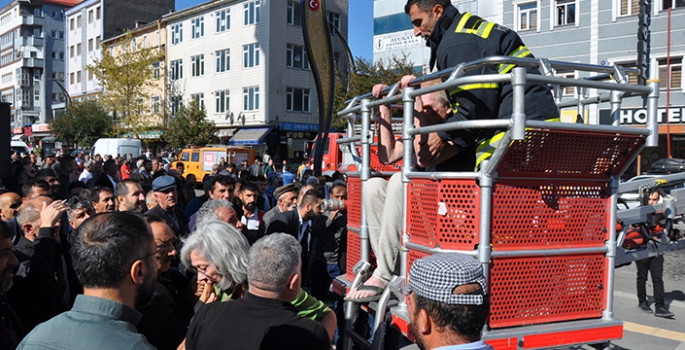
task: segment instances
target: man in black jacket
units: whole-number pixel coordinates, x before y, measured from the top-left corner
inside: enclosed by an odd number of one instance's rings
[[[24,233],[12,250],[19,262],[19,266],[15,275],[14,286],[8,293],[8,299],[20,318],[27,332],[31,330],[37,325],[68,309],[71,296],[70,286],[67,274],[69,267],[59,243],[59,224],[61,215],[69,208],[60,201],[53,201],[47,197],[39,197],[23,204],[18,210],[17,219]]]
[[[5,293],[11,289],[13,284],[13,271],[17,268],[19,262],[12,252],[12,233],[9,227],[4,221],[0,221],[0,348],[5,349],[15,349],[25,334],[22,323],[13,309],[7,301],[7,297]]]
[[[183,211],[177,207],[178,199],[178,194],[176,188],[176,181],[172,176],[164,175],[155,179],[152,184],[152,189],[158,204],[153,208],[145,213],[145,215],[150,215],[159,217],[165,220],[174,232],[177,238],[181,238],[187,235],[187,230],[188,222]]]
[[[296,210],[280,213],[273,220],[266,228],[266,235],[280,232],[287,233],[296,238],[302,247],[301,258],[302,256],[302,275],[306,277],[309,265],[309,256],[312,240],[312,220],[318,218],[322,213],[322,201],[323,197],[317,190],[310,190],[305,193]]]

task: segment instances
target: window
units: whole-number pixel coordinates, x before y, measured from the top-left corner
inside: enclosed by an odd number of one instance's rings
[[[94,77],[93,71],[89,69],[88,72],[88,81],[92,81]]]
[[[310,112],[310,89],[303,89],[287,87],[287,111]]]
[[[408,16],[403,12],[392,15],[374,18],[374,35],[379,35],[397,32],[407,30],[413,30],[413,25],[409,16]]]
[[[54,51],[52,51],[51,54],[51,58],[56,59],[57,57],[57,53]]]
[[[82,24],[81,19],[81,15],[79,15],[78,17],[77,15],[76,22],[76,26],[77,28],[81,28]]]
[[[660,87],[664,90],[668,85],[668,80],[670,77],[670,89],[680,89],[682,86],[682,57],[671,57],[670,62],[670,72],[669,72],[667,64],[668,63],[666,58],[658,59],[658,67],[659,71]]]
[[[92,38],[88,40],[88,52],[89,52],[93,51],[94,45],[94,41]]]
[[[42,29],[40,28],[34,28],[34,37],[38,37],[38,38],[42,37]]]
[[[58,38],[57,37],[57,32],[56,30],[52,30],[51,33],[51,37],[54,39]]]
[[[95,11],[96,13],[96,19],[99,20],[100,18],[100,6],[98,6]]]
[[[216,91],[215,94],[215,107],[216,113],[225,113],[229,108],[229,90],[224,90],[226,91]]]
[[[202,55],[191,56],[191,76],[195,77],[204,75],[204,54],[200,54]]]
[[[575,0],[556,0],[556,17],[557,15],[556,24],[559,25],[564,25],[571,24],[575,23],[576,11]]]
[[[152,64],[152,75],[153,79],[159,79],[160,77],[160,63],[159,61]]]
[[[332,12],[328,12],[328,19],[330,28],[329,28],[331,35],[338,35],[340,27],[340,14]]]
[[[304,47],[290,44],[287,44],[287,50],[286,63],[287,67],[292,68],[309,69],[309,65],[307,56],[306,51]]]
[[[518,5],[518,30],[526,30],[537,29],[538,12],[536,3],[530,3]]]
[[[556,78],[557,77],[571,79],[575,79],[575,73],[572,71],[557,70],[555,73]],[[561,95],[564,96],[574,96],[575,92],[575,87],[571,86],[561,86]]]
[[[182,42],[183,36],[183,32],[182,23],[171,26],[171,30],[172,40],[172,44],[178,44]]]
[[[95,43],[96,43],[95,45],[96,49],[100,49],[100,38],[98,35],[95,39]]]
[[[171,99],[171,114],[174,115],[179,109],[183,104],[182,101],[182,96],[172,96]],[[184,153],[184,157],[186,154],[187,153]]]
[[[52,10],[51,13],[51,17],[56,18],[57,16],[57,12],[54,10]]]
[[[64,31],[59,31],[59,39],[64,39]]]
[[[34,9],[34,16],[37,17],[42,17],[42,12],[40,7]]]
[[[152,113],[159,113],[160,111],[160,102],[161,100],[159,95],[152,95],[151,98],[151,105],[150,109]]]
[[[74,56],[74,46],[72,46],[74,45],[70,46],[70,55],[69,53],[70,58],[73,58]]]
[[[65,77],[65,73],[64,72],[60,72],[59,75],[59,80],[64,81]]]
[[[199,162],[200,158],[200,153],[198,152],[193,152],[192,154],[191,161],[194,162]]]
[[[260,19],[260,0],[254,0],[244,4],[244,25],[251,25],[257,23],[259,23]]]
[[[51,100],[53,101],[57,101],[57,93],[52,93],[51,96]]]
[[[182,59],[178,59],[170,62],[171,70],[171,80],[173,81],[178,80],[183,78],[183,61]]]
[[[82,73],[81,71],[77,71],[76,74],[76,81],[77,83],[81,83],[82,79]]]
[[[288,2],[287,9],[287,23],[293,25],[301,26],[301,16],[300,3],[298,2]]]
[[[662,0],[662,10],[666,10],[670,8],[680,8],[685,7],[685,0]]]
[[[340,53],[338,52],[334,52],[333,56],[334,58],[334,67],[337,69],[341,69]]]
[[[255,44],[243,45],[244,57],[244,68],[259,66],[260,64],[259,44],[257,43],[253,43]]]
[[[147,47],[148,49],[148,39],[147,35],[144,35],[142,39],[142,47],[146,49]]]
[[[259,108],[259,87],[251,87],[243,89],[244,99],[244,105],[243,110],[247,111],[258,110]]]
[[[94,14],[93,10],[89,10],[91,11],[88,11],[88,24],[94,23],[93,22],[94,18]]]
[[[225,72],[229,70],[230,70],[230,49],[226,49],[224,50],[220,50],[215,52],[216,60],[216,73]]]
[[[204,17],[197,17],[199,18],[192,19],[191,22],[192,26],[191,27],[191,37],[194,39],[199,38],[204,36]]]
[[[204,94],[202,93],[198,93],[196,94],[191,94],[190,96],[192,101],[198,102],[197,103],[199,108],[201,108],[201,109],[205,107],[204,102]]]
[[[639,14],[639,0],[619,0],[620,2],[620,15],[622,16],[635,15]]]
[[[76,53],[77,57],[79,55],[81,55],[81,43],[77,43],[76,48]]]
[[[36,89],[35,91],[34,89],[34,100],[36,101],[40,101],[40,90]]]
[[[225,31],[230,29],[230,8],[228,8],[216,12],[216,31],[217,33]]]
[[[61,102],[65,102],[65,94],[63,93],[59,93],[59,101]]]

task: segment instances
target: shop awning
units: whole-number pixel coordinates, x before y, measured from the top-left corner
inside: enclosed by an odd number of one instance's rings
[[[231,138],[229,141],[229,144],[236,145],[257,145],[262,144],[263,139],[273,128],[273,126],[269,127],[253,128],[242,129],[238,130]]]
[[[12,138],[13,141],[21,140],[23,136],[23,134],[19,134],[17,135],[13,135]]]

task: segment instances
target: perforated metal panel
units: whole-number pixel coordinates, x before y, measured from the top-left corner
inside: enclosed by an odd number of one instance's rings
[[[498,182],[494,187],[491,242],[494,250],[563,248],[597,246],[603,246],[608,236],[608,213],[610,209],[607,184],[603,182],[590,182],[580,185],[576,182],[560,182],[532,185],[530,181],[521,181],[507,180]]]
[[[347,183],[348,197],[347,204],[348,226],[352,228],[359,229],[361,225],[361,192],[362,188],[361,184],[361,180],[359,176],[349,176]]]
[[[497,170],[500,177],[543,177],[557,176],[605,179],[610,175],[616,175],[626,167],[634,154],[639,151],[645,140],[641,136],[606,133],[589,133],[555,130],[546,130],[532,129],[526,131],[526,138],[522,141],[514,141],[505,155]]]
[[[347,247],[346,270],[346,278],[350,281],[354,281],[355,275],[353,269],[356,264],[361,260],[361,240],[358,232],[352,230],[348,230],[347,237]]]
[[[489,323],[490,328],[497,328],[536,324],[566,320],[600,317],[604,303],[606,279],[606,266],[605,257],[601,254],[549,257],[521,258],[504,258],[494,259],[490,271],[491,311]]]
[[[409,276],[409,273],[414,261],[421,258],[428,256],[430,254],[410,249],[409,249],[407,257],[407,268],[406,272],[407,272],[406,278],[408,283]]]
[[[448,179],[437,181],[425,179],[413,179],[409,186],[409,203],[406,214],[408,218],[408,230],[411,242],[432,247],[439,246],[443,249],[473,250],[478,242],[479,220],[480,191],[474,180],[466,179]]]
[[[370,167],[373,172],[397,172],[401,171],[403,160],[401,159],[394,163],[386,165],[380,162],[378,156],[378,150],[377,146],[371,146],[370,153]],[[357,148],[359,156],[363,155],[361,146],[358,146]]]

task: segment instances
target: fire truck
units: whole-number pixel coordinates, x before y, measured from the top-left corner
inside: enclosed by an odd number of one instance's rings
[[[348,176],[348,202],[347,273],[334,280],[333,289],[341,295],[362,283],[370,274],[373,262],[365,211],[360,202],[365,183],[373,176],[387,178],[401,171],[403,186],[401,272],[393,278],[378,301],[361,305],[345,301],[345,328],[343,349],[349,350],[355,343],[366,349],[383,349],[385,328],[391,326],[407,336],[409,319],[403,291],[413,260],[439,252],[457,252],[473,256],[481,263],[490,288],[491,310],[482,338],[496,349],[537,349],[589,344],[604,346],[623,336],[623,323],[614,316],[614,266],[685,247],[682,237],[667,233],[638,247],[622,248],[626,230],[617,228],[645,222],[655,211],[663,211],[669,221],[683,213],[685,190],[674,190],[662,203],[618,212],[617,207],[619,193],[638,190],[642,193],[683,175],[671,175],[620,185],[620,177],[645,147],[657,147],[658,135],[656,116],[659,93],[658,80],[650,80],[646,86],[629,84],[628,75],[638,74],[637,69],[537,59],[496,56],[481,59],[418,78],[400,93],[395,85],[387,88],[383,98],[373,101],[370,93],[353,98],[338,115],[348,120],[348,135],[336,138],[337,145],[342,145],[342,169]],[[414,97],[440,90],[450,91],[467,84],[512,83],[514,93],[512,118],[507,120],[472,120],[415,128],[413,123]],[[492,156],[473,172],[421,172],[414,169],[412,138],[416,135],[445,130],[478,128],[505,130],[502,140]],[[402,133],[404,156],[401,164],[380,164],[375,148],[374,107],[399,103],[403,106]],[[526,82],[547,84],[553,89],[558,108],[575,110],[586,122],[580,123],[532,121],[525,118],[524,95]],[[648,122],[644,128],[621,127],[619,120],[621,104],[626,97],[641,97],[647,102]],[[589,124],[588,105],[610,102],[613,119],[611,125]],[[361,311],[375,315],[372,341],[353,331],[353,322]],[[517,66],[508,74],[465,76],[467,72],[498,63]],[[575,70],[582,79],[554,77],[555,69]],[[561,88],[575,86],[575,98],[562,100]],[[419,83],[440,78],[443,83],[420,89]],[[524,66],[536,66],[542,74],[527,75]]]

